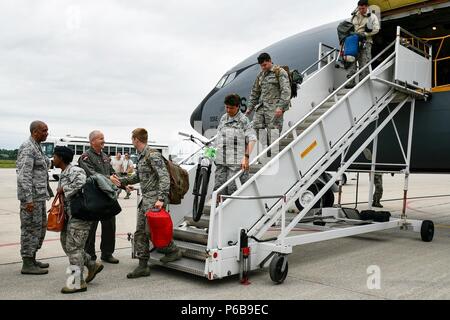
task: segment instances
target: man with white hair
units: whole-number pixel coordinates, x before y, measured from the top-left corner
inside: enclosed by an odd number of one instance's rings
[[[98,130],[94,130],[89,135],[90,147],[86,152],[82,154],[78,161],[80,167],[82,167],[86,172],[88,176],[97,173],[107,176],[108,178],[115,172],[112,166],[110,157],[102,151],[105,144],[104,134]],[[115,241],[116,225],[115,216],[110,219],[101,221],[102,228],[101,237],[101,243],[100,247],[101,251],[101,260],[106,262],[116,264],[120,261],[112,256],[115,249]],[[95,247],[96,229],[97,231],[98,222],[93,222],[86,245],[85,251],[90,255],[92,260],[96,259]]]

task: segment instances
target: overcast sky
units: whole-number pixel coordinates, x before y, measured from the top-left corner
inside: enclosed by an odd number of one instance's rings
[[[317,0],[313,1],[287,0],[268,1],[258,0],[97,0],[75,1],[53,0],[1,0],[0,8],[0,148],[17,148],[29,135],[28,126],[31,121],[37,119],[45,121],[53,135],[86,135],[95,128],[104,131],[107,140],[116,140],[128,142],[131,130],[137,127],[147,127],[151,139],[163,143],[174,144],[178,140],[177,131],[191,131],[189,120],[192,111],[210,91],[225,72],[252,54],[277,41],[310,28],[348,17],[357,0]]]

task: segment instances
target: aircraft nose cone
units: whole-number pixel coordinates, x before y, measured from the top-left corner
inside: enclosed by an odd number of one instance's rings
[[[202,120],[202,114],[204,103],[200,103],[197,108],[192,112],[190,119],[190,123],[192,128],[196,127],[195,126],[195,122],[201,122]]]

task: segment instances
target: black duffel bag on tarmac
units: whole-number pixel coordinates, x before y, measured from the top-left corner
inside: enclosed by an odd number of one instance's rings
[[[86,183],[82,188],[75,196],[71,198],[70,203],[71,212],[72,216],[78,219],[88,221],[98,221],[107,220],[120,213],[121,209],[117,199],[113,199],[100,189],[94,179],[88,177]]]
[[[391,213],[387,211],[364,210],[363,210],[360,213],[360,219],[363,220],[372,220],[375,222],[388,222],[390,221]]]

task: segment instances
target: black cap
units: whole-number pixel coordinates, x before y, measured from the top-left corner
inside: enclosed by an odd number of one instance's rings
[[[359,0],[358,2],[358,6],[369,6],[368,0]]]
[[[72,162],[74,156],[74,152],[69,148],[65,146],[56,146],[54,150],[54,154],[61,158],[64,163],[69,164]]]

